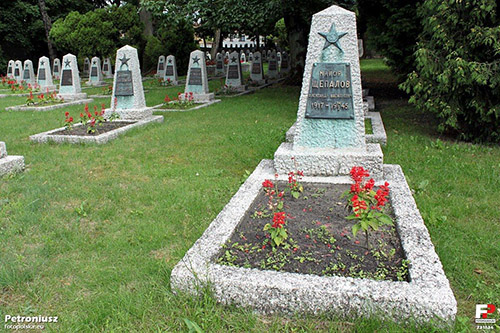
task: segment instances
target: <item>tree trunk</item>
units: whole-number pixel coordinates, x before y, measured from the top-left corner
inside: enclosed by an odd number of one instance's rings
[[[56,56],[55,53],[52,43],[50,39],[49,35],[51,28],[51,20],[48,14],[46,9],[45,0],[38,0],[38,4],[44,25],[47,42],[48,51],[49,53],[49,57],[52,64]]]
[[[143,33],[146,37],[151,36],[153,36],[154,30],[152,21],[152,17],[151,13],[143,8],[140,9],[139,16],[141,21],[144,25],[144,29]]]
[[[308,35],[310,23],[305,21],[302,14],[290,11],[286,13],[284,17],[285,23],[288,33],[288,39],[290,51],[289,56],[290,66],[290,75],[287,83],[293,85],[300,85],[302,82],[302,77],[304,69],[307,50],[308,39]]]
[[[221,29],[216,29],[215,33],[215,37],[213,42],[210,54],[211,54],[211,59],[215,60],[216,56],[217,53],[219,48],[219,44],[221,43]]]

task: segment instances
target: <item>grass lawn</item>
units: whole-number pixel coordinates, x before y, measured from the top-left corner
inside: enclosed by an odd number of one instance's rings
[[[0,178],[0,314],[59,316],[59,323],[46,325],[49,330],[61,332],[91,331],[98,332],[188,331],[184,318],[194,322],[207,332],[325,331],[358,332],[386,331],[401,332],[402,326],[389,322],[356,318],[257,316],[249,310],[220,306],[208,294],[199,298],[173,294],[169,286],[170,272],[239,188],[247,173],[253,171],[262,158],[271,159],[296,117],[300,87],[275,86],[190,112],[164,113],[165,122],[133,130],[106,145],[32,144],[27,136],[62,126],[66,110],[77,119],[83,105],[45,112],[5,112],[5,107],[24,103],[25,97],[0,98],[0,140],[5,141],[10,155],[24,155],[27,166],[25,173]],[[474,331],[475,304],[492,303],[500,307],[500,224],[498,202],[489,189],[500,188],[500,147],[452,142],[436,134],[434,119],[419,112],[402,100],[390,100],[375,96],[388,136],[388,144],[384,149],[385,163],[401,164],[458,301],[459,310],[456,331]],[[149,106],[162,103],[165,95],[175,96],[184,86],[152,90],[145,94]],[[380,62],[362,62],[363,73],[374,79],[382,73],[384,78],[391,76]],[[409,331],[430,332],[430,327],[416,328],[410,325],[405,327]],[[104,104],[109,107],[110,98],[100,98],[89,106]],[[219,82],[215,80],[210,82],[212,91]]]

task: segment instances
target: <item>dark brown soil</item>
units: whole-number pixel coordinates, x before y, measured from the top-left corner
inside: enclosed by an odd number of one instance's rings
[[[81,126],[75,126],[69,131],[65,129],[57,132],[52,133],[52,135],[66,135],[89,136],[96,136],[116,129],[135,123],[134,121],[115,121],[111,122],[106,122],[99,124],[101,125],[96,125],[96,129],[95,133],[87,133],[87,125]]]
[[[274,250],[263,229],[267,222],[272,224],[272,214],[266,210],[268,199],[262,189],[231,237],[214,260],[221,264],[241,267],[265,269],[328,276],[335,275],[383,280],[408,281],[408,265],[396,229],[391,226],[383,226],[377,231],[369,232],[369,249],[367,246],[364,232],[360,231],[355,238],[352,234],[352,227],[355,223],[344,218],[350,214],[345,205],[346,199],[340,199],[342,193],[349,189],[348,185],[314,184],[304,184],[304,191],[299,199],[295,199],[287,192],[285,196],[284,209],[288,217],[286,227],[289,237],[286,243]],[[279,182],[278,189],[284,189],[288,184]]]

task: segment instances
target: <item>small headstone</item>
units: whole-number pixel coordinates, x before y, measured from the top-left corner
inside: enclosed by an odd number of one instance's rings
[[[267,74],[269,79],[275,79],[279,78],[278,63],[276,53],[277,52],[273,50],[269,56],[268,72]]]
[[[37,82],[36,81],[34,73],[33,64],[31,60],[25,60],[24,62],[24,66],[22,80],[28,84],[33,85]]]
[[[364,54],[363,39],[358,39],[358,52],[359,58],[362,58]]]
[[[14,72],[13,76],[17,83],[21,83],[23,75],[23,65],[21,61],[20,60],[16,60],[14,66]]]
[[[111,60],[108,56],[108,58],[105,58],[103,64],[102,69],[102,73],[105,79],[106,78],[112,78],[113,76],[113,72],[112,67]]]
[[[48,57],[43,56],[39,58],[37,74],[37,82],[40,87],[40,90],[43,92],[48,91],[46,90],[52,91],[56,90],[56,86],[53,83],[52,79],[52,75],[50,65],[50,61]]]
[[[185,93],[192,93],[194,102],[206,102],[214,100],[214,94],[209,92],[207,73],[206,68],[206,64],[204,60],[204,55],[202,51],[196,50],[190,53],[189,65],[185,88]],[[184,98],[183,93],[179,97]]]
[[[83,74],[85,77],[89,76],[90,68],[90,61],[88,57],[85,57],[84,59],[83,70]]]
[[[277,52],[276,57],[277,57],[278,67],[281,68],[281,58],[282,60],[281,52]]]
[[[237,90],[241,91],[245,90],[245,86],[243,84],[243,78],[242,74],[241,63],[239,59],[239,52],[235,51],[231,53],[229,60],[228,69],[226,75],[226,85],[231,88]]]
[[[206,54],[206,60],[210,61],[212,59],[211,56],[210,52],[207,51]]]
[[[15,63],[14,60],[9,60],[8,64],[7,73],[7,78],[12,78],[15,76],[13,75]]]
[[[271,56],[272,50],[268,49],[270,50],[267,50],[266,57],[268,61],[269,61],[269,60]]]
[[[248,62],[251,62],[249,63],[253,62],[253,54],[254,53],[250,52],[248,58]]]
[[[165,57],[164,55],[160,55],[158,59],[156,76],[162,78],[165,76]]]
[[[284,51],[282,54],[281,64],[280,69],[281,74],[284,75],[288,74],[290,69],[289,57],[287,53],[287,52]]]
[[[244,63],[246,62],[246,56],[244,52],[242,52],[240,56],[240,61]]]
[[[59,88],[59,92],[60,96],[67,100],[75,100],[82,99],[86,98],[86,94],[81,92],[81,86],[79,73],[78,68],[77,59],[75,55],[70,54],[66,54],[62,60],[62,67],[60,83]]]
[[[152,109],[146,107],[140,67],[137,49],[127,45],[117,50],[116,56],[114,80],[113,87],[113,91],[111,99],[111,108],[106,110],[106,117],[114,113],[118,114],[121,119],[142,119],[152,117]]]
[[[263,74],[263,65],[261,55],[262,54],[258,51],[253,54],[253,60],[251,66],[250,75],[250,79],[254,82],[260,85],[260,84],[264,84],[265,82]]]
[[[223,57],[221,53],[217,53],[216,58],[216,62],[215,75],[217,76],[224,75],[224,62]]]
[[[178,85],[178,77],[175,56],[171,55],[168,55],[166,59],[166,63],[164,80],[165,82],[169,81],[173,85]]]
[[[94,86],[100,86],[105,85],[101,69],[101,65],[100,58],[98,57],[93,57],[91,61],[90,73],[89,78],[87,84]]]
[[[228,51],[226,51],[224,55],[224,60],[228,60],[230,55]]]
[[[55,79],[59,79],[60,78],[61,64],[59,59],[57,58],[55,58],[53,62],[53,76]]]

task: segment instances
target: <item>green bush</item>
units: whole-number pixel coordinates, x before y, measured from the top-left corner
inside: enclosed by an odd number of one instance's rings
[[[471,0],[467,1],[453,0],[448,1],[434,0],[426,0],[419,12],[424,28],[415,54],[416,69],[401,86],[407,92],[412,94],[410,101],[420,109],[437,114],[440,121],[439,130],[445,133],[453,134],[461,139],[469,141],[485,141],[500,142],[500,25],[496,0]]]

